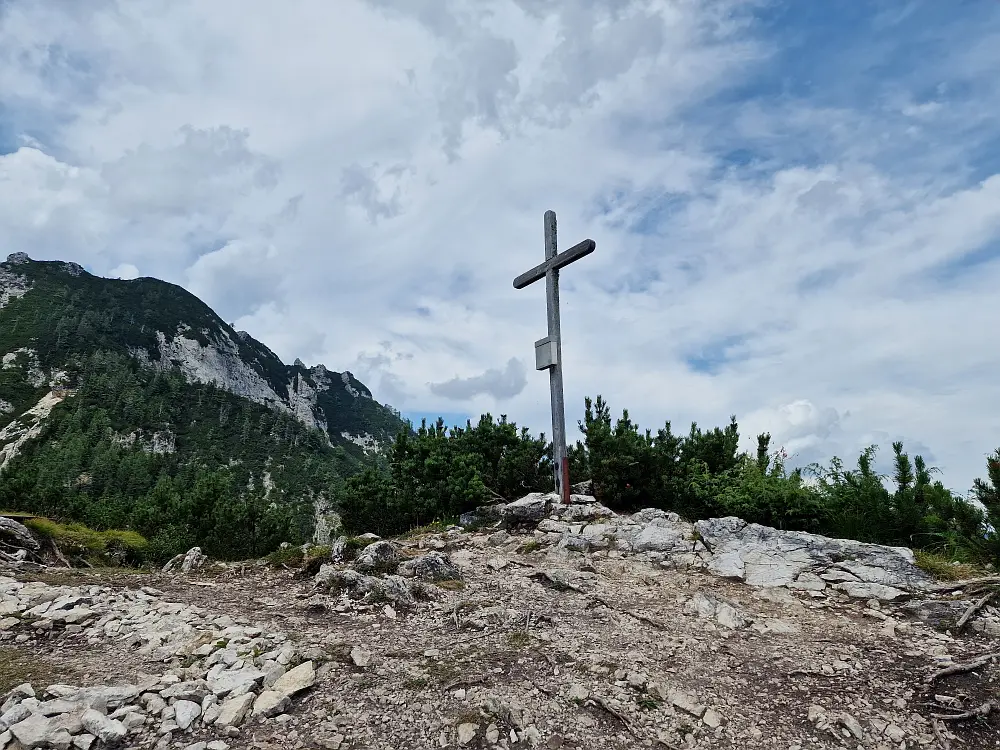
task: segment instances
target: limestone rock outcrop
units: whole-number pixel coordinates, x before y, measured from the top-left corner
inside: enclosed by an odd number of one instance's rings
[[[585,553],[611,549],[628,555],[642,555],[660,566],[704,570],[723,577],[737,579],[756,587],[780,587],[819,592],[829,589],[859,599],[897,600],[925,590],[931,579],[917,567],[910,549],[830,538],[804,532],[780,530],[742,521],[734,517],[707,519],[691,524],[672,512],[649,508],[630,515],[618,515],[589,496],[572,494],[570,505],[560,505],[558,495],[533,493],[500,508],[501,524],[510,530],[533,526],[535,540],[560,550]]]

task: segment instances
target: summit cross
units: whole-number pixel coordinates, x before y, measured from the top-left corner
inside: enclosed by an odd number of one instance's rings
[[[569,466],[567,457],[559,302],[559,269],[595,251],[596,243],[589,238],[561,253],[557,253],[557,225],[555,212],[550,210],[544,213],[545,262],[514,278],[513,285],[515,289],[521,289],[543,278],[546,280],[546,292],[548,335],[535,343],[536,370],[549,370],[550,380],[550,394],[553,434],[553,463],[555,491],[560,497],[563,504],[570,504]]]

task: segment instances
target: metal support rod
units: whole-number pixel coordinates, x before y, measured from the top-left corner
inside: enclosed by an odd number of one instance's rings
[[[556,344],[556,364],[550,368],[550,389],[553,435],[553,464],[555,491],[560,497],[563,504],[570,504],[569,470],[567,457],[562,362],[559,299],[559,269],[553,263],[546,272],[546,292],[548,335]],[[545,253],[546,262],[552,259],[557,255],[557,224],[555,211],[548,210],[544,215]]]

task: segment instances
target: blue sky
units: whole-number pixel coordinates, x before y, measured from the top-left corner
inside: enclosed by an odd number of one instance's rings
[[[557,211],[561,248],[591,236],[598,250],[564,272],[562,303],[569,425],[581,418],[584,396],[601,394],[647,427],[725,424],[736,413],[747,449],[765,429],[801,463],[855,457],[869,443],[879,444],[883,468],[896,438],[940,468],[945,483],[964,493],[1000,442],[1000,359],[994,332],[1000,300],[1000,5],[990,0],[951,2],[609,0],[371,0],[259,2],[5,0],[0,9],[0,245],[38,257],[74,260],[105,276],[153,275],[184,285],[284,357],[353,371],[379,398],[412,417],[441,414],[452,424],[487,410],[549,434],[548,376],[533,370],[533,342],[545,333],[542,287],[512,290],[511,279],[542,260],[542,214]]]

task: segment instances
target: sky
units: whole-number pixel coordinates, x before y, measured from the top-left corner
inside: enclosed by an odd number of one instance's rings
[[[185,286],[284,358],[354,372],[380,400],[413,417],[443,414],[450,424],[487,411],[550,435],[548,375],[534,369],[533,342],[545,335],[544,285],[514,290],[512,278],[544,260],[543,213],[557,212],[561,250],[590,237],[598,249],[561,273],[563,352],[569,438],[578,440],[585,396],[603,395],[617,416],[625,408],[642,427],[721,427],[735,413],[746,450],[766,430],[797,466],[841,456],[850,465],[865,445],[877,444],[884,471],[895,439],[939,469],[945,485],[965,493],[1000,443],[1000,294],[1000,5],[992,0],[913,1],[543,0],[122,0],[0,0],[0,251],[75,262],[108,277],[154,276]]]

